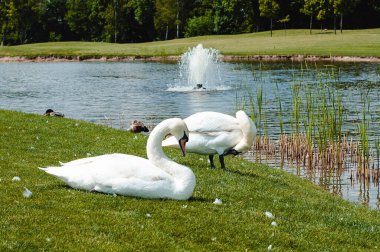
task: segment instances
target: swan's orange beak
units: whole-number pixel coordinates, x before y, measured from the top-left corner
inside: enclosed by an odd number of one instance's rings
[[[188,137],[184,131],[184,135],[179,141],[179,145],[181,150],[183,154],[184,157],[186,154],[186,144],[188,141]]]

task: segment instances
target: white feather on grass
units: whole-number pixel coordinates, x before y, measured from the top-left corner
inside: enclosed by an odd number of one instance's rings
[[[273,219],[274,217],[274,216],[271,212],[267,211],[265,213],[266,217]]]
[[[12,181],[21,181],[21,178],[17,176],[14,176],[12,179]]]
[[[25,191],[24,189],[23,196],[26,198],[30,198],[31,197],[33,193],[28,189],[25,187],[24,186]]]
[[[213,203],[213,204],[217,205],[221,205],[222,204],[222,200],[218,198],[217,197]]]

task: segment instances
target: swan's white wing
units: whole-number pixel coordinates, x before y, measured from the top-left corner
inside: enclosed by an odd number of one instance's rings
[[[237,121],[234,117],[224,114],[216,112],[199,112],[188,117],[184,120],[187,125],[190,132],[216,132],[227,131],[227,132],[235,130],[240,130],[240,127]]]
[[[240,140],[242,136],[241,131],[233,130],[235,131],[227,132],[189,132],[189,141],[186,145],[186,151],[201,154],[205,154],[209,155],[214,154],[218,154],[220,155],[224,153],[224,151],[236,145]],[[162,142],[162,146],[173,147],[179,148],[177,140],[173,137],[169,137]]]
[[[218,153],[217,154],[222,155],[226,150],[235,146],[239,142],[242,137],[242,135],[241,131],[237,130],[232,130],[234,131],[226,132],[221,132],[217,134],[209,135],[199,135],[197,136],[194,134],[193,138],[205,138],[207,139],[205,144],[207,148],[214,150]],[[208,154],[215,154],[217,153],[205,153]]]
[[[95,191],[112,194],[116,194],[132,196],[146,198],[154,199],[159,198],[164,198],[168,197],[173,194],[174,186],[173,180],[166,177],[157,176],[149,180],[139,178],[135,177],[123,178],[117,178],[108,180],[101,183],[97,183],[94,188]]]

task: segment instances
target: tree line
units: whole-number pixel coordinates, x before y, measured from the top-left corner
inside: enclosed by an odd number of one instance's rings
[[[98,41],[122,43],[131,42],[140,42],[216,34],[234,34],[255,32],[267,30],[293,28],[309,28],[311,33],[315,28],[343,31],[343,27],[348,29],[380,27],[380,0],[374,0],[267,0],[112,0],[0,0],[0,33],[1,45],[11,45],[29,43],[53,41]]]

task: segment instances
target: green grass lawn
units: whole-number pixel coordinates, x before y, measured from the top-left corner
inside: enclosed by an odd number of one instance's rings
[[[37,168],[84,157],[116,152],[127,153],[145,157],[145,147],[147,136],[109,128],[85,122],[61,118],[49,118],[37,115],[0,110],[0,251],[138,251],[267,251],[268,246],[272,244],[272,251],[380,251],[380,212],[355,205],[321,190],[310,182],[280,170],[230,157],[226,159],[227,171],[208,169],[207,157],[191,154],[183,158],[178,150],[166,149],[168,156],[193,169],[197,178],[197,185],[192,198],[187,201],[161,200],[151,200],[86,192],[69,188],[61,181],[45,173]],[[23,197],[24,186],[34,193],[30,198]],[[215,198],[220,198],[224,204],[213,205]],[[271,219],[264,214],[271,211],[275,218]],[[11,181],[14,176],[19,176],[22,181]],[[270,225],[274,221],[278,226]]]
[[[236,35],[230,35],[206,36],[155,42],[143,43],[117,44],[89,42],[58,42],[31,44],[16,46],[9,46],[0,47],[0,57],[11,56],[24,56],[28,57],[45,56],[79,56],[86,58],[106,56],[110,57],[115,56],[165,56],[180,55],[199,43],[203,43],[205,47],[210,47],[218,49],[224,55],[239,55],[243,56],[252,55],[282,55],[286,56],[293,55],[340,56],[360,56],[367,57],[371,56],[380,57],[380,29],[367,29],[365,30],[345,30],[341,35],[339,31],[336,35],[331,31],[326,31],[314,30],[312,35],[309,34],[309,30],[276,30],[271,38],[269,32],[264,32]]]

